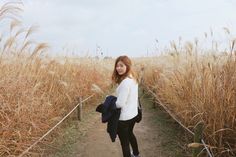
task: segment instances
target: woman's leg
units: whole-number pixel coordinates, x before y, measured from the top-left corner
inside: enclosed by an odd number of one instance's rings
[[[139,151],[137,141],[135,136],[133,132],[133,129],[136,122],[134,121],[136,120],[132,120],[129,125],[129,141],[132,147],[133,153],[133,154],[137,156],[138,154],[139,156]]]
[[[131,157],[130,149],[129,144],[129,126],[127,121],[119,121],[118,124],[118,128],[117,132],[119,137],[122,149],[123,155],[123,157]]]

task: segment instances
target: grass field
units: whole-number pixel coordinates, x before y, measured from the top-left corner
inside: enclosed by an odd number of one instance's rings
[[[31,40],[30,36],[34,31],[34,27],[24,28],[19,21],[15,18],[21,10],[16,3],[7,3],[0,8],[0,23],[7,18],[9,21],[9,30],[1,30],[0,45],[0,135],[0,156],[18,155],[43,134],[60,120],[65,114],[69,112],[78,101],[79,96],[84,98],[94,93],[93,84],[95,84],[105,92],[109,91],[111,87],[111,83],[110,79],[114,60],[110,59],[106,59],[102,60],[91,57],[83,58],[72,58],[64,57],[56,58],[48,57],[49,49],[48,43],[38,43]],[[172,113],[177,116],[182,123],[190,129],[193,130],[196,124],[200,121],[204,122],[205,129],[203,130],[204,138],[209,146],[216,156],[235,156],[236,151],[236,61],[235,40],[229,39],[229,47],[222,51],[215,47],[210,50],[202,50],[197,42],[189,42],[179,46],[173,43],[161,56],[137,58],[133,59],[135,68],[141,82],[144,87],[149,89],[155,93],[155,97],[162,101]],[[98,94],[93,99],[94,102],[103,95]]]

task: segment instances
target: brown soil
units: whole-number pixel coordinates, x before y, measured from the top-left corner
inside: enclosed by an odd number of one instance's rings
[[[106,124],[101,122],[101,115],[95,111],[96,106],[92,105],[88,106],[85,108],[84,113],[83,120],[78,123],[77,119],[73,118],[65,122],[68,126],[64,127],[55,140],[55,142],[48,148],[57,148],[55,149],[51,149],[45,152],[43,156],[48,157],[122,157],[122,152],[118,136],[115,142],[111,142],[109,135],[106,131]],[[141,157],[185,157],[190,156],[185,152],[189,151],[186,146],[188,142],[186,142],[184,130],[175,122],[163,111],[158,107],[154,109],[152,103],[152,99],[144,95],[141,99],[143,106],[143,118],[141,122],[136,124],[134,128],[134,132],[136,136],[138,143]]]
[[[135,124],[134,132],[138,141],[140,152],[141,157],[169,157],[178,156],[180,157],[187,156],[182,148],[185,147],[181,142],[178,142],[179,132],[178,130],[182,131],[166,114],[161,111],[157,109],[153,109],[150,101],[146,98],[142,100],[145,105],[143,108],[143,118],[141,122]],[[118,136],[114,144],[109,137],[108,133],[106,131],[106,124],[101,123],[100,117],[100,113],[95,113],[90,122],[90,126],[87,130],[86,134],[78,142],[77,152],[76,156],[79,157],[122,157],[120,142]]]

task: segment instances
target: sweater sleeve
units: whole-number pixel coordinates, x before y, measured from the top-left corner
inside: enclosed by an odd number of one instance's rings
[[[124,80],[125,81],[121,83],[120,86],[119,91],[118,89],[117,96],[116,107],[118,108],[122,108],[125,104],[127,100],[129,93],[129,89],[130,91],[129,86],[129,82]]]

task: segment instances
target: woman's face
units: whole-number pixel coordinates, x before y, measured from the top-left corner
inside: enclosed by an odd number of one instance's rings
[[[121,75],[122,75],[126,73],[127,68],[125,64],[121,61],[118,61],[117,65],[116,66],[116,70],[120,76]]]

